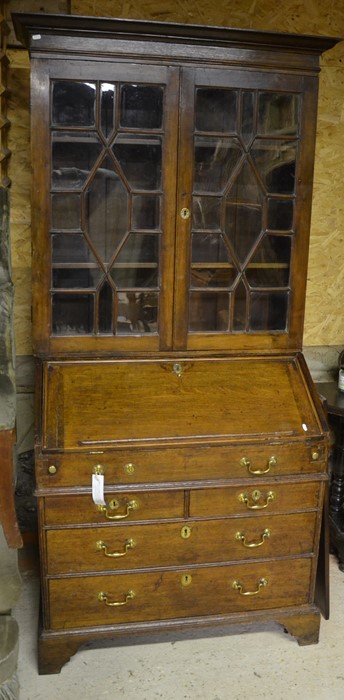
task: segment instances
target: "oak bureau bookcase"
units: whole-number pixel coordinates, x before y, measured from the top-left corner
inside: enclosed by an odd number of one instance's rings
[[[38,368],[36,462],[42,585],[42,619],[39,640],[39,672],[55,673],[83,643],[102,638],[234,623],[278,622],[305,645],[318,641],[321,609],[327,609],[326,538],[321,532],[327,487],[328,432],[325,417],[301,352],[311,206],[319,63],[321,53],[335,45],[337,39],[197,26],[75,16],[15,13],[16,35],[30,51],[33,185],[33,297],[34,345]]]

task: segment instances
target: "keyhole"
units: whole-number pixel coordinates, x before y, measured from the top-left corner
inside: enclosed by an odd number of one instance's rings
[[[191,533],[191,531],[190,527],[186,526],[183,526],[181,530],[181,536],[183,539],[187,539],[190,537]]]
[[[192,580],[192,579],[191,575],[187,574],[186,574],[182,576],[181,581],[182,585],[185,587],[190,585]]]

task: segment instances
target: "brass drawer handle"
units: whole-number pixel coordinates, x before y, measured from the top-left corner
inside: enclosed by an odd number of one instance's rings
[[[244,547],[249,548],[255,548],[259,547],[263,544],[265,540],[269,538],[271,534],[271,531],[267,528],[265,529],[264,529],[261,536],[261,540],[257,542],[248,542],[247,543],[245,534],[240,532],[237,532],[235,536],[236,540],[241,541]]]
[[[277,459],[273,454],[268,460],[267,464],[267,468],[263,469],[253,469],[251,463],[249,459],[245,457],[241,458],[240,463],[240,465],[247,468],[250,474],[255,475],[263,475],[269,472],[271,468],[272,467],[277,465]]]
[[[136,510],[138,507],[138,502],[135,500],[128,501],[126,505],[126,510],[124,514],[111,514],[111,511],[117,510],[121,506],[117,499],[112,499],[108,505],[98,505],[98,511],[104,513],[107,519],[112,520],[121,520],[127,518],[132,510]]]
[[[232,586],[232,588],[239,592],[240,595],[245,596],[252,596],[256,595],[260,592],[262,588],[266,587],[268,585],[268,581],[266,578],[262,578],[258,581],[257,585],[257,589],[253,591],[245,591],[244,589],[244,585],[239,581],[233,581]]]
[[[113,607],[119,607],[125,605],[131,600],[135,597],[135,593],[133,590],[129,590],[124,596],[125,599],[123,601],[119,601],[109,602],[109,600],[107,594],[103,592],[99,592],[98,595],[98,599],[100,602],[104,602],[106,606]]]
[[[258,490],[254,490],[251,495],[251,497],[244,493],[239,494],[239,501],[245,504],[248,509],[257,510],[266,508],[272,500],[274,500],[275,496],[274,492],[270,491],[266,493],[265,497],[266,499],[264,503],[260,503],[261,499],[263,498],[263,494]]]
[[[130,539],[125,542],[124,547],[124,552],[108,552],[108,546],[102,541],[96,541],[96,549],[103,552],[105,556],[114,558],[118,557],[122,557],[126,555],[130,549],[132,549],[137,545],[133,539]]]

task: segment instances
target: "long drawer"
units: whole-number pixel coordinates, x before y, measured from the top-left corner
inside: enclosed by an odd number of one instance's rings
[[[100,571],[113,571],[160,567],[179,566],[204,563],[237,561],[248,559],[308,554],[313,551],[317,513],[311,512],[298,514],[267,516],[263,518],[234,518],[223,520],[184,521],[183,523],[161,523],[153,525],[132,525],[50,530],[46,531],[47,553],[47,572],[51,575]]]
[[[314,441],[305,443],[271,444],[214,445],[203,446],[195,445],[177,448],[168,447],[152,449],[115,450],[107,452],[56,453],[46,454],[36,459],[36,478],[39,487],[64,486],[90,486],[93,469],[99,464],[103,467],[106,484],[162,483],[167,482],[217,479],[248,478],[253,479],[298,474],[320,473],[326,469],[327,450],[325,443]]]
[[[310,602],[310,589],[312,558],[300,558],[281,561],[263,561],[241,564],[192,568],[181,570],[162,570],[153,572],[52,579],[47,581],[50,600],[50,626],[53,630],[122,623],[213,615],[226,615],[234,612],[251,611],[306,604]],[[243,595],[249,592],[253,595]]]
[[[91,494],[79,495],[64,495],[48,496],[44,498],[44,523],[49,526],[60,525],[113,523],[143,521],[189,517],[214,517],[235,515],[256,514],[265,511],[269,513],[286,512],[317,508],[322,485],[321,481],[285,482],[254,483],[248,486],[235,486],[220,488],[193,489],[189,491],[177,490],[116,491],[105,493],[106,506],[101,509],[93,502]]]

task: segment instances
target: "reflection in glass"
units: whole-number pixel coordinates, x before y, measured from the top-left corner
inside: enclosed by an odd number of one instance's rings
[[[299,96],[294,94],[278,93],[273,93],[260,93],[259,98],[258,133],[276,135],[280,134],[287,135],[294,135],[298,133],[298,128]]]
[[[268,199],[268,216],[267,227],[269,230],[288,231],[293,229],[293,200],[272,199]]]
[[[192,262],[230,262],[231,260],[229,251],[224,241],[222,234],[217,234],[192,233]]]
[[[193,227],[196,229],[200,229],[221,230],[221,199],[217,197],[197,196],[193,196]]]
[[[285,331],[287,323],[288,299],[288,292],[260,292],[251,294],[250,315],[250,330],[255,331],[275,331],[273,330]]]
[[[161,198],[158,196],[133,195],[132,200],[132,227],[135,229],[160,229],[160,214]]]
[[[246,270],[246,278],[251,287],[283,287],[288,286],[289,282],[291,247],[291,236],[281,236],[265,235],[260,243],[256,252],[250,261]]]
[[[114,129],[115,123],[115,91],[115,85],[107,83],[102,83],[100,87],[100,113],[101,129],[105,136],[107,137],[111,134]]]
[[[198,332],[224,331],[228,330],[229,318],[229,297],[228,293],[196,292],[190,292],[189,305],[189,331]]]
[[[251,153],[268,192],[280,194],[293,194],[295,187],[296,144],[294,141],[262,139],[256,139],[251,151]]]
[[[95,126],[95,108],[96,86],[94,83],[84,83],[76,81],[54,81],[52,88],[52,123],[57,126],[71,127],[88,126]]]
[[[221,139],[213,137],[196,137],[195,140],[194,190],[221,193],[227,184],[242,154],[242,149],[236,139]]]
[[[128,335],[138,333],[154,333],[158,332],[158,292],[123,292],[118,294],[117,321],[116,331],[118,335]]]
[[[86,218],[88,222],[89,234],[102,261],[109,262],[127,230],[128,222],[128,193],[119,177],[111,160],[108,156],[97,170],[86,192]]]
[[[236,270],[229,265],[216,268],[215,266],[210,267],[203,264],[201,268],[194,265],[193,264],[191,272],[191,288],[204,287],[210,288],[214,287],[231,288],[237,276]]]
[[[234,181],[227,195],[227,200],[239,203],[263,204],[263,198],[264,198],[262,189],[254,171],[251,165],[248,161],[245,161]]]
[[[52,228],[63,230],[80,229],[81,227],[81,199],[79,194],[64,193],[62,194],[53,194],[51,198]]]
[[[120,165],[126,179],[132,189],[143,190],[159,190],[161,186],[162,158],[162,149],[160,137],[155,136],[127,134],[119,134],[116,138],[113,147],[114,154]]]
[[[67,294],[57,293],[52,295],[53,319],[53,332],[57,335],[83,335],[92,333],[93,329],[94,309],[94,294]]]
[[[200,131],[230,133],[236,131],[237,97],[237,92],[232,90],[213,88],[199,88],[196,93],[195,114],[195,118],[196,130]]]
[[[163,87],[144,85],[135,85],[125,84],[121,86],[120,125],[127,128],[148,129],[159,129],[162,125],[163,103]]]
[[[53,189],[58,190],[64,189],[75,190],[81,189],[95,164],[98,157],[102,149],[100,142],[93,132],[54,131],[52,134],[52,185]]]

